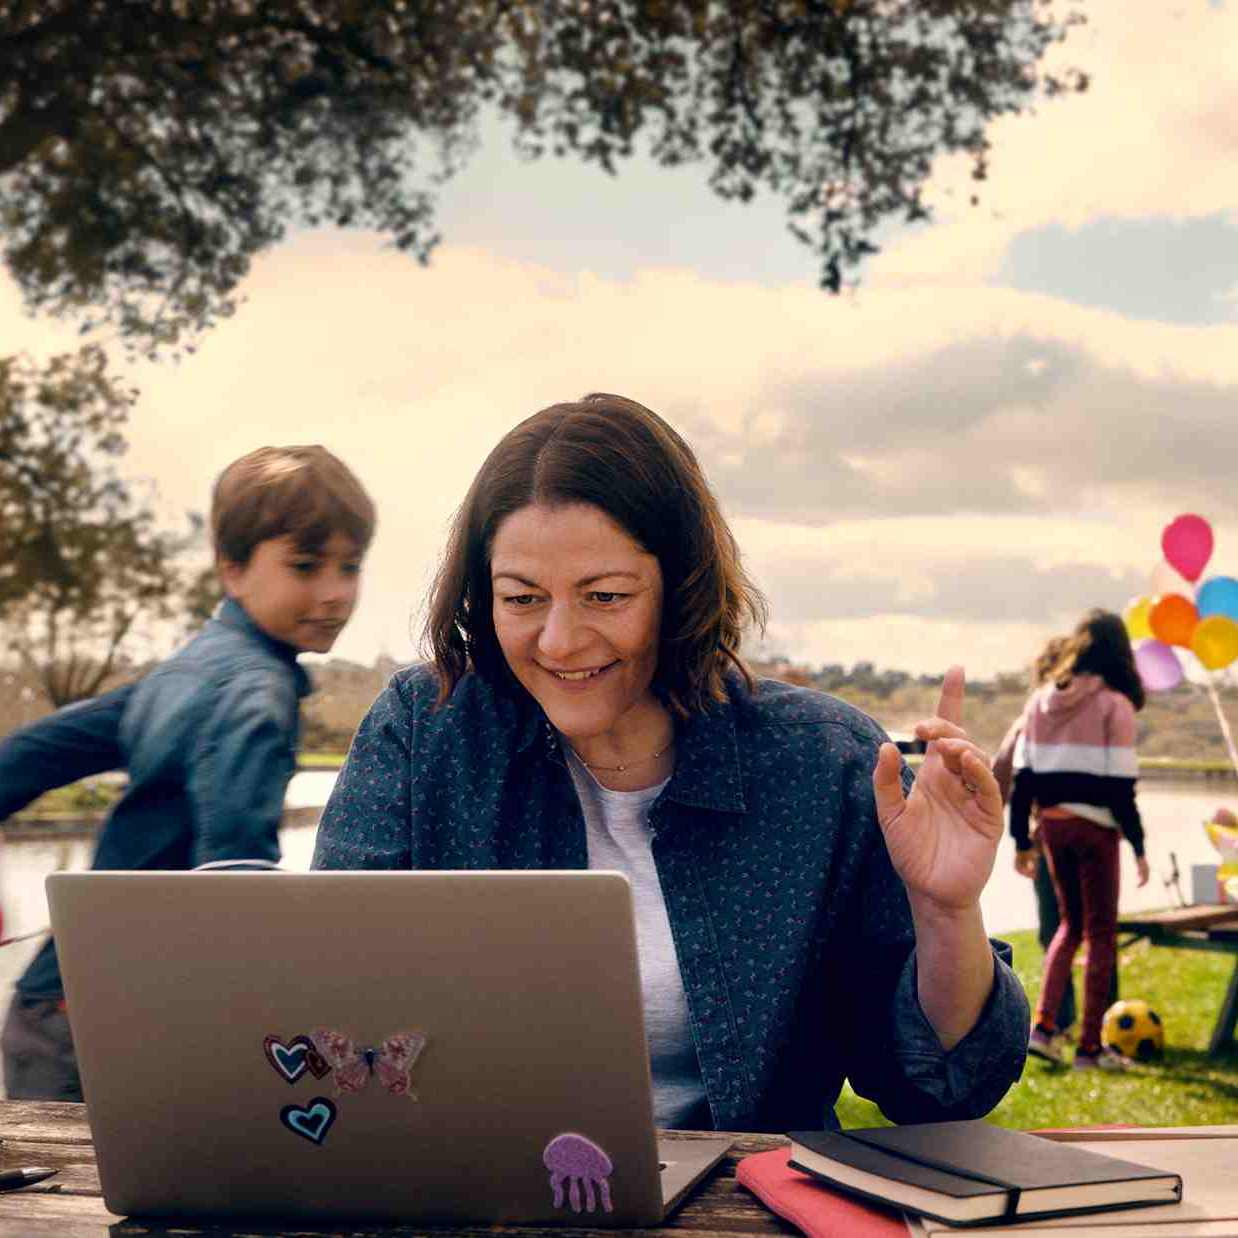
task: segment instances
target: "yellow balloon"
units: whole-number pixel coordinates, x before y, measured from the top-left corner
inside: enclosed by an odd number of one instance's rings
[[[1139,596],[1131,600],[1123,612],[1123,619],[1130,639],[1134,641],[1153,638],[1148,616],[1154,599],[1147,596]]]
[[[1223,615],[1210,615],[1201,620],[1192,634],[1191,648],[1205,669],[1212,670],[1223,668],[1238,657],[1238,623]]]

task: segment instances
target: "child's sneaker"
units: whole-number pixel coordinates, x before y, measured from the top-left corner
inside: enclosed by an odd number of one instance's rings
[[[1030,1033],[1027,1050],[1028,1054],[1057,1065],[1065,1064],[1065,1058],[1060,1036],[1045,1033],[1040,1027],[1033,1027]]]
[[[1134,1064],[1131,1060],[1112,1048],[1106,1046],[1097,1054],[1091,1054],[1076,1052],[1073,1064],[1073,1070],[1100,1070],[1110,1072],[1124,1072]]]

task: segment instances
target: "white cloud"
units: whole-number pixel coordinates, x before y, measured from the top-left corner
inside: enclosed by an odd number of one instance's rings
[[[168,508],[204,507],[213,477],[234,456],[266,442],[323,442],[355,468],[377,499],[381,518],[361,607],[339,653],[367,661],[381,650],[407,657],[410,624],[437,560],[447,522],[486,452],[515,421],[556,400],[608,388],[642,399],[684,429],[705,459],[736,435],[748,448],[767,449],[805,410],[787,391],[819,391],[819,414],[807,426],[822,451],[807,463],[828,477],[830,452],[852,451],[859,466],[850,503],[830,514],[830,494],[821,496],[827,526],[747,517],[726,484],[722,492],[754,571],[770,583],[775,633],[801,644],[786,651],[809,659],[874,642],[909,669],[928,670],[953,639],[965,643],[977,674],[1020,665],[1047,623],[1064,622],[1096,601],[1087,583],[1148,571],[1159,557],[1159,528],[1198,494],[1190,470],[1179,469],[1163,495],[1132,494],[1112,481],[1127,443],[1103,382],[1081,383],[1053,423],[993,390],[991,416],[959,422],[969,366],[937,374],[916,419],[889,423],[854,399],[856,370],[890,378],[950,343],[981,358],[994,340],[1033,330],[1042,342],[1011,373],[1016,386],[1044,379],[1065,355],[1087,375],[1098,357],[1122,366],[1131,392],[1164,378],[1155,354],[1177,357],[1179,377],[1199,371],[1238,383],[1234,328],[1156,328],[1015,293],[978,289],[960,295],[872,289],[859,307],[806,290],[712,283],[685,272],[646,272],[633,281],[557,277],[538,267],[448,247],[427,271],[377,249],[372,237],[303,237],[256,264],[245,307],[186,361],[137,371],[145,393],[132,421],[129,471],[157,478]],[[942,462],[957,464],[966,480],[1011,472],[1031,502],[1028,512],[957,515],[970,483],[952,480]],[[894,493],[934,468],[940,474],[934,511],[892,520],[880,497],[880,482]],[[814,620],[795,583],[828,576],[854,594],[846,616]],[[1112,484],[1065,494],[1059,515],[1046,517],[1037,493],[1064,466],[1085,478],[1089,458]],[[1056,573],[1079,593],[1057,598],[1053,615],[1010,615],[1037,601],[1009,577]],[[1143,409],[1141,431],[1159,442],[1172,432],[1173,407]],[[773,472],[750,479],[758,493],[790,493],[790,478]],[[1217,528],[1238,570],[1238,520]],[[713,461],[719,483],[729,470]]]
[[[1238,43],[1238,6],[1132,4],[1129,0],[1094,0],[1085,6],[1088,21],[1048,54],[1046,64],[1074,64],[1091,74],[1086,92],[1045,101],[1032,112],[999,120],[988,130],[992,145],[987,180],[977,187],[970,179],[970,163],[961,156],[941,159],[926,197],[935,210],[934,224],[908,232],[870,266],[867,282],[897,284],[927,282],[956,286],[982,283],[996,273],[1011,237],[1019,232],[1052,224],[1076,229],[1099,217],[1196,216],[1233,211],[1238,191],[1238,62],[1231,52]],[[970,195],[979,190],[979,206],[968,206]]]
[[[183,363],[135,369],[144,393],[132,421],[129,472],[157,477],[168,512],[205,507],[211,480],[230,459],[262,443],[321,441],[344,457],[374,493],[381,515],[361,607],[338,652],[359,659],[410,653],[409,626],[438,558],[447,521],[486,452],[514,422],[549,403],[599,389],[633,395],[685,430],[718,482],[748,560],[773,601],[772,641],[804,661],[862,661],[931,672],[961,657],[977,675],[1020,666],[1043,639],[1099,600],[1117,606],[1158,562],[1160,527],[1178,511],[1199,510],[1217,526],[1216,570],[1238,575],[1238,490],[1232,482],[1232,392],[1238,391],[1238,322],[1193,328],[1138,321],[1042,296],[985,286],[1014,233],[1052,223],[1075,228],[1101,215],[1198,214],[1230,209],[1237,200],[1238,6],[1182,10],[1101,0],[1061,54],[1095,71],[1091,91],[995,126],[991,174],[979,209],[960,208],[958,169],[944,164],[934,184],[940,222],[910,234],[869,267],[858,293],[832,299],[810,285],[713,280],[687,269],[639,268],[628,279],[555,269],[555,236],[544,237],[545,262],[511,259],[467,243],[467,228],[423,270],[366,234],[303,234],[254,264],[242,308]],[[70,329],[22,317],[12,286],[0,288],[0,332],[6,348],[60,349],[77,343]],[[749,228],[753,271],[762,271],[763,235]],[[783,497],[786,510],[760,510],[750,496]],[[736,472],[754,458],[767,463],[742,486]],[[667,214],[651,199],[641,208],[665,230]],[[916,514],[899,514],[919,487]]]

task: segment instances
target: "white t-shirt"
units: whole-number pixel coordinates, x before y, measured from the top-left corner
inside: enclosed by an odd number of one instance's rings
[[[662,1129],[708,1129],[712,1124],[690,1025],[690,1017],[666,907],[652,855],[649,815],[653,803],[669,780],[639,791],[616,791],[603,787],[565,743],[564,751],[585,819],[589,868],[621,871],[631,880],[645,1021],[650,1053],[655,1124]]]

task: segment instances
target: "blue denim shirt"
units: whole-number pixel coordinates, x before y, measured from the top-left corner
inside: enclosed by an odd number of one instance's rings
[[[119,740],[120,722],[134,686],[130,684],[93,698],[70,705],[6,736],[0,744],[0,821],[12,815],[49,790],[104,772],[121,768],[125,762]]]
[[[675,771],[651,811],[652,850],[672,929],[713,1124],[717,1129],[780,1131],[838,1125],[833,1110],[844,1077],[896,1122],[983,1116],[999,1101],[1024,1066],[1029,1010],[1003,943],[994,943],[994,988],[976,1027],[946,1053],[917,1002],[913,927],[904,887],[892,868],[874,811],[871,775],[884,732],[861,712],[827,695],[767,680],[751,695],[736,676],[728,683],[729,701],[677,724]],[[438,684],[427,666],[399,672],[363,720],[319,826],[315,868],[428,869],[586,868],[583,813],[555,735],[532,698],[493,689],[475,675],[466,675],[442,709],[433,708]]]
[[[120,705],[116,746],[129,776],[129,786],[102,829],[91,867],[111,870],[186,869],[207,862],[232,859],[279,859],[278,830],[287,784],[294,770],[299,732],[299,700],[311,687],[294,649],[266,635],[231,598],[185,647],[130,688],[120,690],[90,714],[95,756],[106,749],[105,727]],[[49,941],[16,985],[28,997],[58,996],[63,991],[53,942]],[[82,717],[68,710],[39,723],[44,751],[71,745]]]

